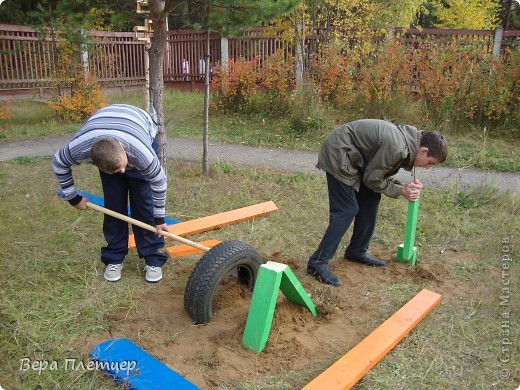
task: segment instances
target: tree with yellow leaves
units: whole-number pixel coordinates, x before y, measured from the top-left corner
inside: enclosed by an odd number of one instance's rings
[[[498,26],[500,22],[499,18],[500,14],[500,2],[491,0],[432,0],[433,9],[432,13],[438,21],[435,26],[439,28],[464,29],[494,29]]]

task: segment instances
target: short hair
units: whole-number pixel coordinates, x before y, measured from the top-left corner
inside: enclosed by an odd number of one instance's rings
[[[120,143],[116,140],[112,138],[104,138],[94,142],[91,148],[91,158],[92,164],[96,166],[103,171],[108,172],[114,172],[120,168],[123,160],[122,152],[124,151]]]
[[[441,163],[445,161],[448,153],[448,148],[446,136],[434,131],[423,133],[420,143],[420,147],[424,147],[428,148],[427,156],[436,158]]]

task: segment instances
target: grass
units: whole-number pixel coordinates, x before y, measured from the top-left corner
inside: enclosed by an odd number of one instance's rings
[[[1,258],[0,321],[0,384],[7,389],[114,389],[114,384],[101,373],[78,370],[22,370],[20,365],[23,358],[50,362],[73,358],[87,362],[89,353],[78,348],[79,340],[109,332],[110,314],[118,309],[130,311],[141,304],[142,297],[157,287],[142,282],[141,262],[133,252],[128,256],[124,266],[135,271],[125,273],[126,283],[109,284],[103,281],[98,249],[103,243],[99,213],[79,212],[54,196],[56,185],[48,159],[25,159],[0,163],[0,238]],[[477,259],[473,261],[460,260],[450,266],[445,282],[453,287],[454,299],[447,299],[427,317],[426,324],[410,334],[357,385],[357,389],[436,389],[440,388],[513,389],[520,379],[520,346],[518,342],[520,302],[518,276],[520,271],[516,241],[520,235],[519,207],[517,198],[483,192],[470,194],[474,200],[461,202],[458,189],[454,187],[443,191],[425,191],[421,205],[416,242],[424,258],[437,259],[442,251],[455,251]],[[167,205],[171,217],[185,219],[211,214],[267,200],[275,201],[280,211],[254,222],[237,224],[219,231],[219,239],[235,238],[249,243],[262,253],[281,252],[296,260],[301,267],[296,274],[301,277],[306,262],[326,224],[326,187],[324,177],[317,175],[284,174],[212,164],[210,176],[200,176],[198,165],[171,164]],[[276,375],[259,375],[243,379],[237,383],[221,383],[217,389],[298,389],[342,355],[339,345],[337,351],[304,371],[284,371]],[[360,310],[352,320],[359,327],[370,328],[382,322],[422,287],[420,282],[389,282],[371,291],[382,300],[376,312],[367,317]],[[403,202],[383,197],[375,244],[394,247],[404,231]],[[80,166],[75,169],[75,177],[81,188],[93,193],[100,193],[98,174],[90,166]],[[510,326],[512,357],[508,364],[500,362],[506,308],[511,315]],[[510,240],[512,262],[508,279],[502,273],[505,239]],[[511,282],[511,295],[508,307],[500,306],[501,287],[506,280]],[[323,290],[320,300],[331,306],[337,298],[332,290]],[[499,373],[504,368],[510,369],[511,380],[500,380]],[[207,369],[208,359],[201,359],[201,370]]]
[[[438,125],[422,121],[416,123],[415,118],[420,118],[420,107],[408,104],[397,104],[374,109],[377,116],[424,127],[430,130],[437,129],[449,135],[450,151],[446,165],[461,168],[470,168],[520,173],[520,148],[518,131],[506,135],[487,127],[485,131],[470,126],[445,123]],[[322,114],[324,123],[312,131],[297,132],[291,129],[290,113],[278,118],[270,117],[266,114],[258,113],[250,115],[226,114],[210,112],[210,140],[215,141],[281,148],[313,150],[317,151],[326,135],[337,125],[351,120],[371,116],[362,110],[353,112],[329,112]],[[41,137],[47,135],[71,134],[77,131],[82,124],[63,124],[59,122],[51,109],[44,103],[38,102],[24,101],[12,104],[11,117],[0,122],[0,140],[12,140]],[[168,89],[164,95],[165,118],[168,136],[201,139],[203,132],[203,95],[199,92],[188,92]],[[108,96],[110,103],[122,102],[144,107],[144,98],[142,94],[135,93],[116,94]],[[467,130],[461,131],[462,126]]]
[[[114,389],[114,383],[98,372],[54,370],[23,370],[20,361],[26,357],[44,362],[62,361],[71,357],[87,362],[89,353],[77,347],[81,340],[110,331],[110,314],[119,309],[131,311],[142,304],[142,297],[155,288],[142,282],[142,262],[132,252],[125,262],[125,267],[135,271],[127,274],[128,283],[107,284],[103,280],[98,248],[104,245],[98,214],[91,212],[80,213],[55,197],[56,184],[48,159],[23,157],[13,161],[0,163],[0,240],[2,273],[0,277],[0,385],[7,389]],[[357,385],[357,389],[436,388],[513,389],[520,379],[519,342],[513,342],[510,362],[500,363],[505,328],[511,332],[511,339],[518,340],[520,301],[518,275],[520,271],[516,241],[519,236],[518,199],[498,194],[489,188],[475,188],[464,192],[455,185],[443,191],[424,191],[416,238],[422,257],[439,259],[439,253],[450,251],[469,256],[450,265],[446,282],[458,296],[443,303],[427,317],[427,325],[409,335]],[[297,260],[302,270],[326,224],[326,188],[323,176],[308,174],[288,174],[240,168],[227,164],[212,165],[209,177],[200,176],[198,165],[169,165],[168,211],[170,217],[185,220],[268,200],[275,201],[280,210],[264,219],[219,230],[219,239],[235,238],[250,243],[262,253],[280,252]],[[210,139],[215,141],[245,143],[263,146],[317,150],[328,130],[314,133],[293,133],[286,117],[275,120],[259,115],[253,116],[211,114]],[[448,165],[520,173],[518,135],[499,138],[490,132],[450,133],[450,154]],[[26,101],[12,105],[12,118],[0,121],[0,142],[76,132],[81,124],[60,124],[46,104]],[[202,133],[202,94],[167,90],[165,94],[165,111],[169,136],[200,138]],[[260,375],[244,379],[239,383],[221,383],[217,389],[293,389],[303,385],[342,355],[339,347],[328,359],[318,361],[304,372],[287,370],[275,375]],[[390,280],[372,293],[382,298],[377,312],[367,319],[361,312],[351,321],[361,328],[374,328],[415,294],[422,284]],[[403,203],[383,197],[374,244],[392,248],[404,232]],[[75,177],[81,188],[97,194],[101,193],[98,176],[90,166],[80,166],[75,169]],[[334,292],[328,289],[315,292],[325,310],[336,310]],[[110,100],[144,106],[144,100],[140,94],[111,95]],[[504,240],[510,240],[512,267],[504,274]],[[502,286],[507,281],[511,281],[511,297],[506,308],[501,304]],[[510,369],[512,380],[500,380],[500,369]],[[201,364],[207,366],[212,360],[207,356]],[[505,313],[511,313],[511,320],[506,323]]]

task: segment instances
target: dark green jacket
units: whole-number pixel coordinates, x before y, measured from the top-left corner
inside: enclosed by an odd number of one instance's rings
[[[364,119],[347,123],[335,129],[325,140],[321,148],[319,155],[317,167],[332,175],[340,181],[359,190],[360,181],[375,192],[382,193],[390,197],[398,198],[402,192],[403,186],[391,178],[401,168],[412,171],[414,159],[419,147],[422,133],[412,126],[406,125],[396,125],[388,121],[372,119]]]

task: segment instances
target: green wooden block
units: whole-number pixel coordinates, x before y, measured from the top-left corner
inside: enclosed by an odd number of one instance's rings
[[[272,323],[278,292],[282,277],[282,271],[268,268],[264,264],[259,269],[251,302],[242,342],[244,346],[258,353],[262,351],[266,344]]]
[[[286,266],[282,276],[281,282],[280,289],[284,295],[288,300],[301,306],[306,306],[315,318],[318,313],[316,308],[309,296],[305,291],[303,287],[292,271],[289,266]]]
[[[402,244],[398,246],[398,251],[397,260],[400,262],[407,262],[414,266],[416,265],[417,253],[417,249],[414,245],[411,256],[409,258],[405,258],[403,254],[404,252],[404,244]]]
[[[398,246],[397,260],[400,262],[408,262],[414,267],[416,263],[417,249],[414,245],[417,223],[418,212],[419,206],[419,198],[415,201],[408,201],[408,209],[406,225],[405,230],[404,243]]]
[[[270,331],[279,290],[292,302],[307,307],[314,317],[317,315],[317,310],[298,280],[287,265],[270,261],[261,266],[258,273],[243,336],[242,343],[244,346],[258,353],[264,349],[267,342]]]

